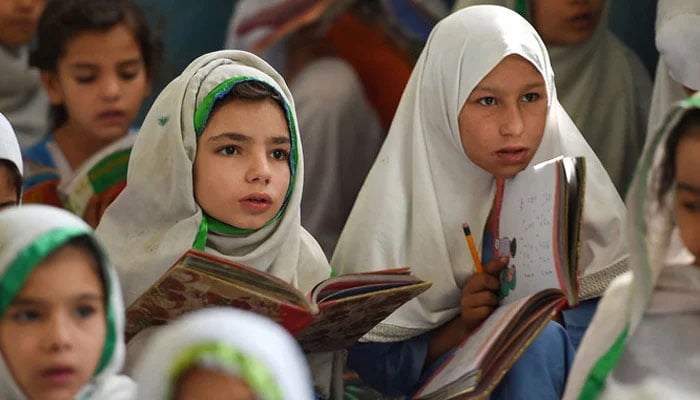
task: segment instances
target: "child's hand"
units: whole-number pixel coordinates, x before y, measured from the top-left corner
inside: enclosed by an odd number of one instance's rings
[[[500,273],[507,265],[508,261],[508,257],[502,257],[493,260],[484,266],[484,273],[476,273],[470,277],[462,290],[461,307],[461,318],[464,324],[467,332],[471,332],[481,324],[493,311],[498,306],[499,302],[498,292],[500,289]]]

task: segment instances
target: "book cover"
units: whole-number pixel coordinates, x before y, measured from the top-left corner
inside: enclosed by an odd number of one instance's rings
[[[426,290],[431,284],[407,273],[407,269],[396,269],[371,273],[343,275],[323,281],[308,294],[304,294],[286,282],[267,273],[208,254],[195,250],[188,250],[166,273],[131,305],[127,309],[126,335],[128,340],[141,330],[149,326],[163,324],[189,311],[212,306],[229,306],[262,314],[278,322],[296,337],[305,352],[309,353],[336,350],[348,347],[404,303]]]

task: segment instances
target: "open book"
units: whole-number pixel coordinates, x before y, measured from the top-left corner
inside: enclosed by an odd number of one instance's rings
[[[495,241],[495,255],[510,257],[508,265],[501,273],[500,305],[484,323],[462,342],[416,394],[419,399],[486,398],[519,357],[548,323],[556,311],[567,306],[575,306],[578,302],[578,264],[585,181],[585,162],[584,158],[560,157],[539,164],[521,172],[513,178],[506,181],[499,220],[499,237]]]
[[[87,160],[75,171],[73,178],[66,182],[61,182],[58,188],[58,193],[64,208],[82,217],[92,196],[97,196],[103,199],[101,203],[112,201],[125,187],[129,156],[137,135],[130,133],[119,140],[102,149]]]
[[[146,327],[165,323],[189,311],[211,306],[230,306],[251,311],[268,316],[282,325],[297,339],[304,351],[308,353],[329,351],[347,348],[382,320],[403,304],[429,288],[431,284],[412,275],[407,267],[368,273],[349,274],[333,277],[319,283],[306,295],[288,283],[270,274],[195,250],[188,250],[166,273],[131,305],[127,308],[126,315],[127,320],[126,329],[127,340]]]

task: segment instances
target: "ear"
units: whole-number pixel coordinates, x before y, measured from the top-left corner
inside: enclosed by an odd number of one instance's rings
[[[50,103],[53,105],[59,105],[64,103],[64,98],[62,88],[57,75],[55,72],[47,71],[41,71],[40,75],[42,84],[49,98]]]

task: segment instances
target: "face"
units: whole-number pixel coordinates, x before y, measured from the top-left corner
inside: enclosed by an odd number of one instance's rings
[[[533,24],[546,45],[552,45],[561,46],[582,44],[590,38],[600,22],[605,0],[531,0],[531,8]]]
[[[0,320],[0,350],[15,380],[23,392],[31,399],[72,399],[82,386],[89,382],[96,368],[102,352],[106,331],[104,305],[104,292],[97,273],[94,259],[84,250],[69,246],[58,250],[36,267],[19,293]]]
[[[697,156],[700,152],[700,127],[692,127],[693,132],[687,133],[678,143],[676,152],[676,177],[677,183],[675,191],[675,206],[676,218],[681,238],[686,246],[696,259],[696,264],[700,258],[700,174],[698,174],[700,163]]]
[[[245,382],[238,378],[212,369],[196,368],[184,374],[179,380],[177,391],[175,396],[176,400],[245,400],[254,400],[256,397],[252,390]]]
[[[19,201],[15,184],[16,177],[14,171],[10,170],[4,163],[0,163],[0,210],[12,206],[17,205]]]
[[[32,38],[36,31],[38,21],[46,5],[46,0],[2,0],[0,3],[0,44],[10,48],[15,48],[27,44]]]
[[[525,168],[533,157],[541,141],[547,116],[547,96],[545,84],[541,75],[533,65],[520,56],[512,55],[506,57],[479,82],[467,99],[459,115],[459,128],[464,151],[473,162],[498,178],[510,178]]]
[[[273,218],[282,206],[290,179],[289,157],[291,149],[290,135],[286,119],[279,105],[272,99],[257,101],[232,100],[223,104],[213,112],[198,141],[196,156],[193,168],[195,199],[205,212],[218,220],[235,227],[249,229],[258,229]]]
[[[68,115],[67,127],[79,134],[86,140],[109,143],[125,135],[137,115],[143,101],[150,91],[150,84],[142,55],[138,44],[132,32],[122,23],[105,32],[93,31],[80,34],[66,44],[65,53],[58,61],[56,72],[42,71],[42,78],[52,104],[61,104],[66,108]]]

